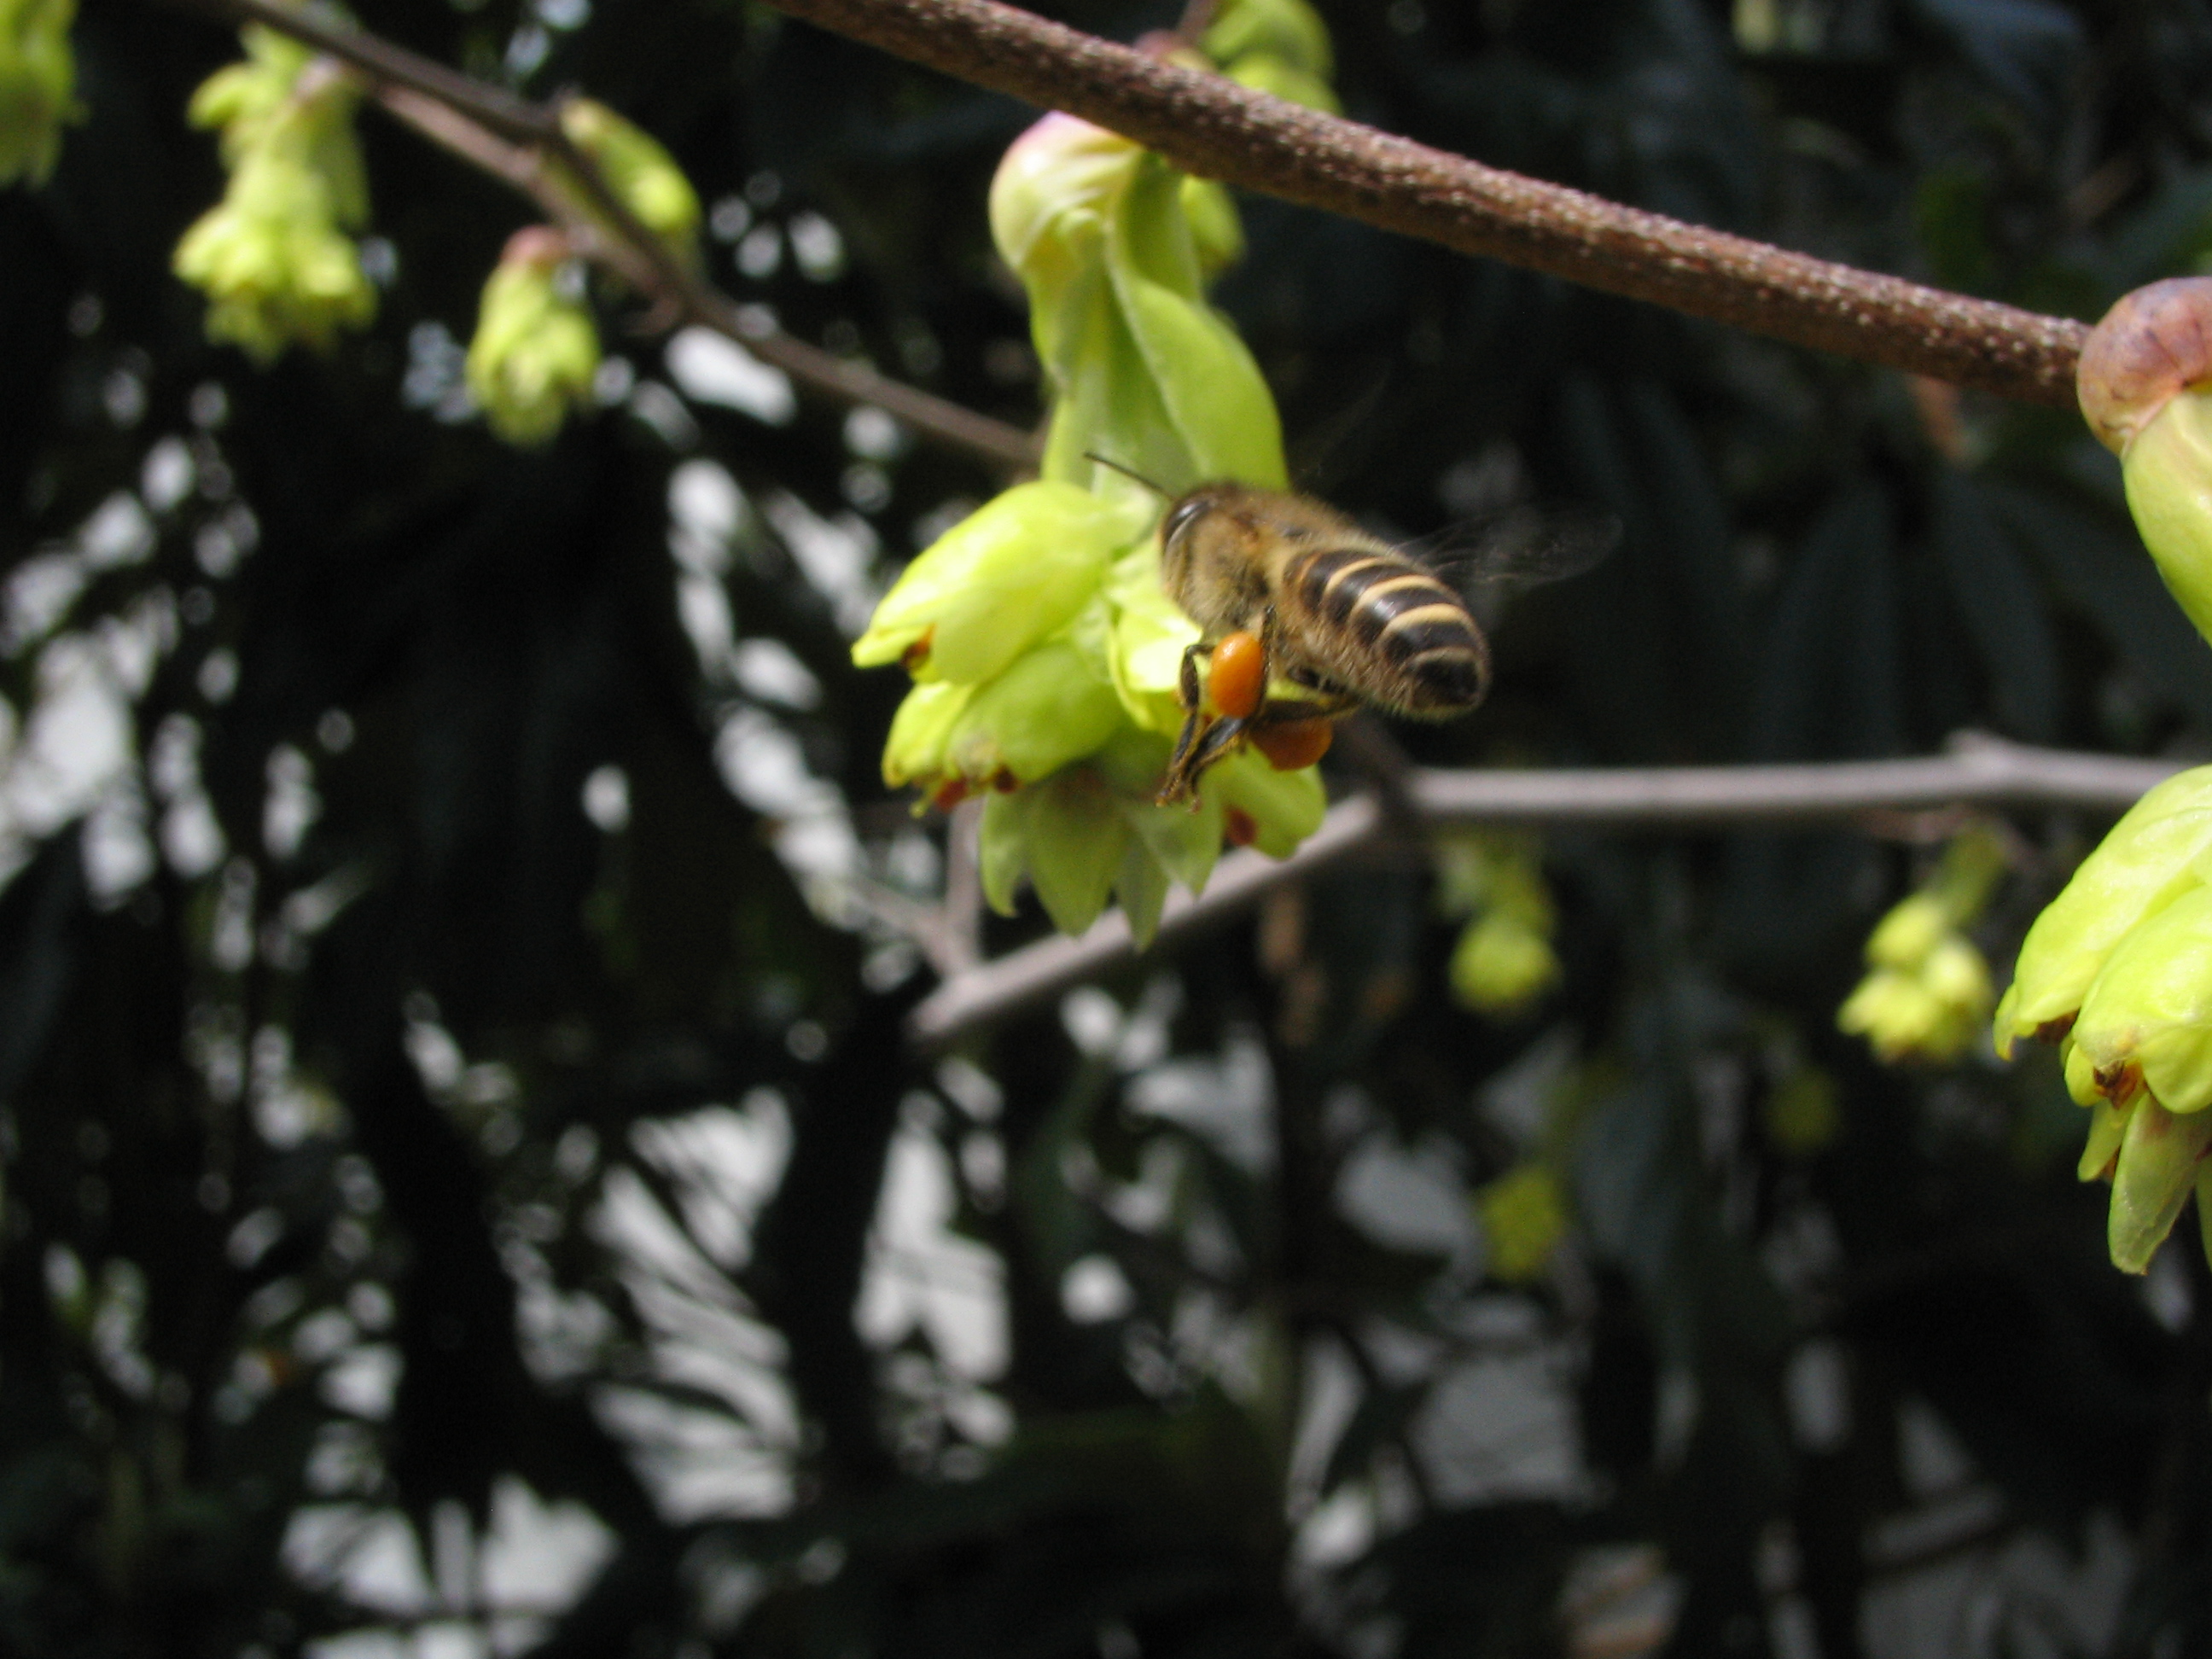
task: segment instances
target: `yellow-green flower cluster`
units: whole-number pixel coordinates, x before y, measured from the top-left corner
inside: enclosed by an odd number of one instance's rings
[[[1561,977],[1561,967],[1551,942],[1556,913],[1541,872],[1540,847],[1532,836],[1496,833],[1455,837],[1438,848],[1439,902],[1448,915],[1468,917],[1450,959],[1449,978],[1455,1000],[1477,1012],[1509,1018],[1527,1012]]]
[[[292,343],[326,349],[340,329],[364,326],[373,317],[376,298],[348,231],[361,228],[368,216],[366,179],[351,121],[358,92],[334,64],[272,30],[254,27],[243,32],[248,58],[219,71],[198,89],[188,111],[193,125],[218,130],[230,180],[224,199],[191,226],[176,250],[173,266],[179,276],[204,291],[211,302],[205,325],[210,338],[237,343],[259,361],[271,360]]]
[[[1004,493],[921,553],[886,598],[853,653],[861,665],[902,662],[918,682],[896,718],[883,760],[887,782],[916,786],[939,805],[987,790],[981,856],[985,895],[1004,911],[1025,876],[1059,928],[1081,932],[1116,894],[1139,939],[1150,939],[1171,882],[1202,886],[1224,841],[1285,854],[1319,824],[1326,800],[1312,769],[1277,774],[1260,755],[1241,751],[1206,772],[1193,810],[1153,803],[1183,713],[1176,698],[1181,658],[1199,631],[1161,590],[1155,526],[1164,504],[1158,494],[1089,457],[1100,454],[1175,494],[1216,478],[1280,489],[1285,481],[1279,417],[1261,374],[1231,325],[1205,302],[1204,283],[1240,246],[1233,207],[1218,186],[1185,177],[1126,139],[1061,113],[1038,122],[1010,149],[993,184],[989,212],[997,247],[1024,283],[1053,401],[1041,478]],[[1249,10],[1287,11],[1278,1],[1231,0],[1219,27]]]
[[[696,191],[665,149],[647,134],[604,105],[586,98],[572,98],[562,105],[559,119],[564,137],[593,163],[609,188],[641,224],[685,262],[695,260],[702,209]]]
[[[2116,1267],[2142,1273],[2195,1190],[2202,1224],[2212,1220],[2212,767],[2172,776],[2148,793],[2118,823],[2029,930],[1994,1022],[1997,1049],[2008,1057],[2020,1037],[2034,1036],[2059,1045],[2069,1094],[2094,1114],[2080,1176],[2112,1182],[2107,1247]],[[2157,283],[2120,301],[2085,341],[2077,373],[2078,400],[2094,433],[2120,456],[2130,510],[2161,576],[2197,629],[2212,638],[2212,278]]]
[[[2081,1175],[2114,1182],[2109,1242],[2115,1265],[2142,1272],[2197,1181],[2197,1167],[2212,1134],[2212,768],[2197,768],[2159,784],[2128,812],[2028,931],[2012,982],[1996,1011],[1997,1048],[2008,1056],[2020,1037],[2039,1037],[2059,1043],[2069,1094],[2094,1114]]]
[[[556,435],[570,409],[587,404],[601,356],[599,337],[579,283],[565,287],[564,277],[577,276],[565,238],[548,227],[533,227],[515,234],[486,285],[465,366],[466,383],[495,433],[509,442],[526,446],[544,443]]]
[[[75,66],[69,36],[76,0],[0,0],[0,185],[23,180],[40,185],[50,176],[59,154],[61,126],[82,115],[74,100]]]
[[[1968,1052],[1987,1018],[1994,995],[1987,962],[1964,931],[1979,919],[2004,865],[2002,848],[1992,833],[1978,827],[1953,838],[1931,879],[1884,915],[1864,946],[1869,972],[1838,1012],[1838,1026],[1847,1034],[1864,1036],[1885,1064],[1913,1059],[1948,1064]]]

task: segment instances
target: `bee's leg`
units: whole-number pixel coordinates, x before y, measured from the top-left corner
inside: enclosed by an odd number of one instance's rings
[[[1188,799],[1195,811],[1197,785],[1206,771],[1239,745],[1255,727],[1254,719],[1218,719],[1209,723],[1186,751],[1179,751],[1170,768],[1157,800],[1159,805],[1170,805]]]
[[[1247,722],[1249,729],[1297,724],[1316,720],[1337,720],[1363,706],[1356,696],[1325,686],[1317,688],[1322,694],[1314,698],[1271,698]]]
[[[1188,763],[1207,726],[1198,678],[1197,659],[1207,647],[1195,641],[1183,652],[1179,673],[1178,702],[1187,714],[1157,799],[1159,804],[1171,804],[1189,796],[1198,774]]]
[[[1200,641],[1187,646],[1181,658],[1178,684],[1179,705],[1188,714],[1197,714],[1202,706],[1196,659],[1212,648]]]

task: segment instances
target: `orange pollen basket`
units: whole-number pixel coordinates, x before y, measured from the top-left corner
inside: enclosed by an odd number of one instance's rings
[[[1247,631],[1228,635],[1213,647],[1210,660],[1207,695],[1216,713],[1229,719],[1248,718],[1259,709],[1265,690],[1265,659],[1260,640]]]
[[[1327,752],[1333,740],[1334,722],[1323,717],[1269,726],[1255,733],[1251,740],[1278,771],[1295,770],[1314,764]]]

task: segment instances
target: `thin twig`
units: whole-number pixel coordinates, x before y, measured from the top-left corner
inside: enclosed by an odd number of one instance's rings
[[[1875,762],[1735,767],[1545,771],[1417,771],[1408,781],[1411,797],[1430,825],[1480,824],[1642,830],[1718,829],[1849,822],[1872,813],[1960,804],[1990,808],[2121,811],[2179,767],[2178,763],[2037,749],[1976,735],[1961,737],[1943,757]],[[1124,917],[1115,910],[1079,938],[1052,937],[951,977],[913,1011],[908,1033],[919,1046],[938,1047],[1127,963],[1138,954]],[[1168,902],[1158,932],[1164,941],[1237,911],[1281,884],[1305,877],[1364,848],[1380,836],[1383,820],[1370,796],[1359,796],[1331,808],[1320,829],[1290,857],[1278,861],[1249,848],[1224,858],[1202,896],[1177,891]]]
[[[800,384],[847,403],[879,407],[921,436],[1002,468],[1021,471],[1035,467],[1041,448],[1033,434],[884,375],[764,325],[685,264],[639,222],[594,165],[565,135],[557,108],[517,97],[365,32],[321,19],[276,0],[173,0],[173,3],[232,23],[258,22],[297,39],[360,73],[386,112],[530,198],[565,228],[579,254],[607,268],[652,302],[651,316],[663,327],[695,323],[723,335]]]
[[[2070,408],[2082,325],[1853,269],[1505,172],[1317,112],[1078,32],[991,0],[768,0],[779,9],[915,62],[1046,108],[1062,109],[1124,134],[1194,173],[1773,337],[2029,402]]]

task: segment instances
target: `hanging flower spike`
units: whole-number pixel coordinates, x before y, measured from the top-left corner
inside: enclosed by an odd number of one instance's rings
[[[2212,847],[2212,767],[2180,774],[2154,788],[2118,824],[2030,929],[1995,1022],[1997,1047],[2007,1054],[2022,1036],[2059,1042],[2069,1095],[2094,1112],[2089,1136],[2078,1170],[2081,1179],[2112,1182],[2110,1249],[2116,1266],[2140,1273],[2172,1225],[2197,1172],[2212,1098],[2212,890],[2203,878]]]
[[[38,185],[50,177],[59,155],[63,125],[82,119],[82,109],[74,100],[75,63],[69,39],[76,0],[0,0],[0,186],[22,180]]]
[[[2069,1094],[2094,1114],[2079,1174],[2112,1182],[2108,1248],[2117,1267],[2142,1273],[2193,1188],[2212,1255],[2212,1184],[2204,1159],[2212,1142],[2212,768],[2196,768],[2160,783],[2126,813],[2028,931],[1993,1025],[1998,1052],[2008,1056],[2023,1036],[2058,1043]],[[2123,298],[2088,336],[2077,369],[2078,401],[2093,432],[2120,456],[2130,510],[2162,578],[2193,623],[2212,638],[2212,279],[2189,278],[2156,283]]]
[[[1838,1011],[1838,1027],[1847,1034],[1864,1036],[1886,1065],[1910,1060],[1949,1064],[1966,1053],[1981,1030],[1994,999],[1987,962],[1964,931],[1979,920],[2004,866],[2002,847],[1991,830],[1977,827],[1954,837],[1929,881],[1886,915],[1869,939],[1864,953],[1870,972]]]
[[[1453,838],[1439,848],[1439,903],[1449,915],[1468,916],[1449,962],[1449,978],[1455,1000],[1474,1012],[1508,1019],[1525,1014],[1560,980],[1562,969],[1551,940],[1556,917],[1548,887],[1543,879],[1539,845],[1531,836],[1495,833]]]
[[[1011,146],[993,183],[989,212],[997,247],[1024,282],[1052,402],[1042,476],[992,501],[921,555],[886,596],[853,653],[860,665],[902,662],[917,682],[894,721],[883,757],[884,778],[941,805],[985,791],[980,862],[986,899],[1008,912],[1024,878],[1062,932],[1085,930],[1116,895],[1138,941],[1150,941],[1171,884],[1201,889],[1225,842],[1285,856],[1321,823],[1327,799],[1307,755],[1281,771],[1259,751],[1238,752],[1209,770],[1188,805],[1162,808],[1155,800],[1182,714],[1176,699],[1181,661],[1200,631],[1162,591],[1156,526],[1165,500],[1202,480],[1227,477],[1279,489],[1285,479],[1279,417],[1258,368],[1229,324],[1205,303],[1204,282],[1242,246],[1232,204],[1218,186],[1186,178],[1118,135],[1059,112],[1044,117]]]
[[[546,226],[520,230],[510,239],[484,289],[465,367],[466,382],[495,433],[507,442],[526,447],[544,444],[556,434],[571,410],[588,405],[601,355],[597,329],[581,296],[581,272],[562,234]]]
[[[364,327],[374,314],[375,297],[348,231],[366,224],[368,207],[365,176],[351,123],[358,93],[336,66],[272,31],[256,27],[243,33],[249,58],[217,72],[196,94],[187,115],[196,126],[218,128],[230,181],[223,200],[188,228],[173,258],[176,275],[205,292],[211,303],[205,325],[210,338],[235,343],[264,363],[294,343],[326,350],[342,329]]]

